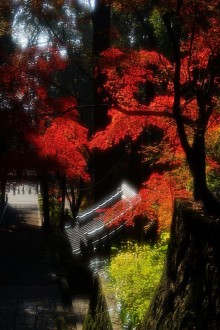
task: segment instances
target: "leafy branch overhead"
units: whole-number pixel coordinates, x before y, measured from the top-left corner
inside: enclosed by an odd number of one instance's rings
[[[118,149],[127,155],[120,168],[127,166],[126,176],[135,175],[127,170],[136,157],[142,158],[142,168],[147,168],[143,181],[138,184],[140,198],[124,213],[119,211],[126,203],[116,204],[114,212],[126,215],[130,225],[137,215],[144,214],[147,218],[159,220],[161,226],[168,227],[174,197],[192,195],[209,209],[219,211],[218,206],[207,185],[207,174],[219,172],[219,158],[216,153],[218,143],[220,114],[219,106],[220,62],[220,10],[218,2],[213,0],[206,2],[201,0],[133,1],[116,0],[112,1],[96,1],[94,9],[78,2],[53,1],[49,4],[41,1],[18,2],[11,13],[5,0],[1,12],[0,42],[10,39],[11,52],[3,47],[0,53],[0,104],[1,118],[5,125],[1,130],[1,164],[6,169],[7,162],[21,168],[24,164],[24,152],[28,153],[28,166],[58,174],[76,182],[86,182],[88,192],[91,187],[98,191],[99,183],[116,170],[117,166],[111,166]],[[15,27],[27,26],[24,30],[29,41],[25,48],[12,47],[13,41],[6,32],[6,26],[10,25],[16,37]],[[102,155],[103,163],[97,164],[98,155]],[[39,44],[40,37],[44,38],[44,46]],[[7,140],[8,131],[12,137]],[[118,170],[117,175],[125,175]],[[145,134],[148,140],[143,142]]]

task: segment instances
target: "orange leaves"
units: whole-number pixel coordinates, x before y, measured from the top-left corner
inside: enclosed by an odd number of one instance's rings
[[[137,10],[135,9],[146,4],[146,1],[144,0],[115,0],[113,1],[112,2],[113,6],[116,11],[120,11],[124,12],[129,11],[127,12],[133,11]]]
[[[190,193],[190,174],[185,165],[185,154],[183,150],[193,150],[195,137],[201,127],[199,126],[201,121],[209,128],[219,125],[219,113],[216,109],[215,89],[209,90],[211,85],[217,81],[216,86],[220,83],[218,76],[212,77],[214,70],[211,69],[213,51],[218,45],[211,47],[212,42],[204,43],[207,36],[206,28],[199,34],[196,28],[193,37],[182,44],[180,62],[180,86],[179,90],[180,100],[178,100],[178,95],[174,95],[176,88],[174,88],[174,68],[168,60],[156,52],[136,51],[124,53],[119,50],[111,49],[102,53],[101,66],[102,73],[106,75],[105,88],[109,94],[112,101],[112,108],[108,111],[111,121],[104,131],[96,133],[92,138],[89,144],[91,148],[100,148],[104,150],[110,148],[129,136],[135,141],[145,127],[157,127],[163,131],[163,136],[159,144],[146,150],[153,166],[160,170],[160,174],[153,173],[145,186],[139,193],[142,197],[130,214],[146,214],[149,219],[155,219],[159,221],[159,227],[168,228],[171,220],[174,197],[188,197]],[[182,125],[181,129],[182,147],[177,132],[176,117],[177,113]],[[209,161],[210,168],[215,167],[217,163]],[[176,100],[180,101],[177,111],[174,106]],[[214,63],[219,69],[218,64]]]
[[[76,119],[75,111],[74,111],[52,120],[51,121],[49,127],[46,127],[44,134],[38,134],[32,137],[32,141],[36,147],[38,151],[40,157],[46,160],[49,160],[53,162],[52,167],[57,167],[57,169],[61,171],[65,171],[66,175],[71,178],[79,178],[81,177],[85,180],[89,180],[89,176],[86,170],[87,166],[87,154],[86,150],[87,138],[88,130],[79,124],[74,118]]]
[[[49,88],[51,87],[53,73],[65,68],[66,64],[66,60],[61,55],[58,50],[52,48],[45,50],[36,47],[32,47],[19,52],[15,52],[11,58],[10,64],[0,66],[0,86],[12,99],[23,100],[23,104],[31,110],[37,112],[37,111],[42,112],[50,111],[50,107],[48,95]]]
[[[135,196],[135,197],[127,199],[127,198],[122,199],[114,204],[113,206],[107,209],[102,209],[99,211],[100,215],[97,219],[101,218],[105,223],[107,227],[117,227],[121,225],[122,224],[126,224],[126,226],[133,226],[134,217],[137,215],[141,214],[144,212],[139,213],[138,204],[139,206],[140,200],[140,196]]]
[[[153,173],[140,191],[141,200],[139,204],[139,209],[143,212],[139,214],[145,214],[149,219],[153,219],[159,222],[158,223],[159,229],[168,229],[170,226],[172,218],[173,207],[174,197],[189,197],[190,194],[186,186],[187,182],[189,179],[189,173],[188,174],[185,168],[185,177],[184,175],[177,178],[175,172],[172,172],[164,174]]]
[[[152,173],[148,181],[144,183],[142,188],[140,189],[139,194],[131,199],[123,199],[116,203],[108,209],[104,209],[100,210],[98,218],[100,217],[106,224],[107,226],[111,227],[118,226],[125,223],[128,226],[133,226],[135,217],[144,216],[149,220],[155,220],[158,224],[159,230],[169,229],[172,218],[174,198],[177,197],[185,198],[190,197],[191,194],[189,190],[189,172],[182,162],[182,166],[181,170],[175,170],[161,174],[157,173]]]
[[[101,64],[101,72],[106,75],[106,82],[104,86],[113,101],[112,107],[107,114],[111,117],[111,121],[104,131],[99,132],[94,135],[90,143],[91,148],[95,148],[107,149],[118,143],[125,138],[129,136],[134,140],[138,137],[146,126],[156,126],[161,127],[165,130],[170,128],[170,120],[165,117],[163,119],[157,114],[159,113],[163,116],[163,112],[171,112],[173,101],[173,96],[164,94],[156,94],[150,102],[145,100],[145,94],[150,92],[145,90],[145,85],[149,80],[156,88],[161,84],[161,80],[165,75],[167,70],[172,69],[168,60],[155,52],[139,51],[134,51],[129,53],[125,53],[115,48],[112,48],[102,53]]]
[[[43,87],[42,86],[36,89],[36,94],[38,95],[39,99],[44,100],[47,98],[48,94],[47,90]]]
[[[111,123],[107,126],[105,130],[97,132],[89,143],[89,147],[92,149],[94,148],[98,148],[102,150],[105,150],[110,148],[117,144],[124,139],[129,136],[135,140],[140,134],[142,132],[145,125],[145,118],[143,117],[133,115],[129,116],[120,112],[115,109],[109,110],[109,115],[111,118]]]
[[[109,59],[110,60],[114,59],[118,58],[117,59],[121,57],[122,55],[123,57],[123,52],[116,48],[112,48],[109,50],[103,51],[102,54],[104,57]]]
[[[126,110],[131,111],[144,109],[144,105],[137,97],[140,89],[140,85],[150,81],[157,85],[161,83],[161,74],[164,77],[165,72],[171,67],[168,60],[163,56],[155,52],[148,52],[143,50],[138,52],[134,51],[129,53],[123,53],[122,51],[112,48],[102,53],[101,65],[102,73],[108,77],[104,87],[111,93],[112,98],[116,101],[118,106]]]
[[[51,106],[52,114],[59,115],[66,114],[64,113],[69,113],[69,116],[75,120],[79,119],[77,113],[75,109],[77,105],[76,100],[75,98],[71,96],[66,96],[68,97],[61,97],[57,99],[50,98],[49,103]]]
[[[100,65],[102,74],[106,76],[105,88],[112,103],[109,113],[111,120],[105,131],[96,133],[89,144],[91,148],[107,149],[117,144],[123,139],[129,137],[135,140],[146,127],[155,127],[163,132],[160,142],[156,145],[151,145],[145,150],[152,165],[152,170],[160,171],[160,174],[153,173],[145,186],[140,192],[142,196],[141,202],[135,207],[136,212],[146,212],[149,218],[158,219],[160,227],[167,227],[170,223],[174,196],[189,196],[190,178],[189,171],[185,166],[185,161],[190,163],[192,169],[192,160],[191,154],[196,155],[198,149],[204,150],[203,137],[204,132],[219,126],[219,114],[217,101],[220,82],[219,73],[220,64],[219,60],[220,48],[220,42],[219,5],[218,1],[188,0],[184,1],[172,0],[162,1],[150,5],[143,1],[138,1],[138,5],[145,7],[149,16],[157,9],[157,16],[151,18],[152,29],[163,29],[159,35],[169,37],[169,60],[157,52],[139,51],[123,51],[113,48],[103,52]],[[128,10],[129,13],[137,8],[137,1],[113,1],[116,6],[117,10]],[[217,163],[207,158],[210,168],[216,167]],[[213,141],[219,141],[216,137],[213,130]],[[211,143],[209,134],[206,135],[210,147]],[[205,160],[201,154],[201,164]],[[196,183],[196,174],[192,174]],[[155,21],[159,17],[161,21]],[[180,49],[176,49],[179,43]]]
[[[14,67],[8,64],[3,64],[5,65],[0,66],[0,84],[1,84],[3,88],[7,89],[8,86],[9,88],[9,84],[14,84],[19,78],[19,74],[18,70]],[[4,88],[3,86],[4,83]]]
[[[16,130],[16,146],[23,142],[18,139],[24,139],[31,147],[31,157],[39,161],[38,167],[47,167],[48,171],[66,173],[67,177],[76,179],[81,178],[85,180],[89,180],[89,176],[87,172],[87,140],[88,130],[79,123],[78,113],[76,110],[76,102],[75,98],[71,96],[67,97],[53,98],[49,95],[52,84],[53,74],[66,66],[66,62],[59,52],[55,48],[45,49],[41,49],[33,47],[15,54],[11,61],[10,65],[0,66],[1,89],[4,90],[4,94],[5,100],[1,101],[1,106],[5,111],[6,103],[9,110],[6,119],[12,127],[11,120],[13,114],[13,129]]]
[[[194,79],[195,68],[201,70],[207,70],[208,68],[210,58],[212,54],[212,50],[206,45],[204,45],[204,39],[202,36],[198,36],[198,37],[194,39],[192,50],[190,55],[188,55],[181,59],[181,83],[183,84],[190,80]],[[190,47],[189,43],[186,43],[186,45],[182,47],[184,52],[184,48],[188,48]]]

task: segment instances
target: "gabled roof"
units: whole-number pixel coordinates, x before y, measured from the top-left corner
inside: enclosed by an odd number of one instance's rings
[[[99,242],[104,240],[112,236],[117,232],[122,229],[124,225],[120,224],[112,229],[110,226],[117,218],[122,216],[131,207],[132,203],[131,203],[134,198],[137,195],[133,188],[128,185],[127,183],[123,183],[112,195],[107,197],[104,201],[96,205],[92,208],[88,209],[83,212],[78,214],[76,218],[76,226],[69,226],[65,228],[65,231],[72,248],[72,254],[81,254],[81,245],[87,246],[91,245],[95,247]],[[120,213],[118,213],[116,205],[120,205]]]

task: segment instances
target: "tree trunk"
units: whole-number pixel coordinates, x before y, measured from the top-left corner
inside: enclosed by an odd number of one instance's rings
[[[50,220],[49,203],[49,182],[47,174],[45,174],[41,176],[41,187],[43,203],[43,229],[47,232],[49,231],[50,227]]]
[[[78,191],[78,195],[76,199],[75,198],[74,210],[74,214],[73,212],[74,218],[75,218],[78,213],[83,199],[84,193],[83,189],[84,185],[84,180],[82,179],[80,179],[79,187]]]
[[[1,184],[1,196],[0,205],[2,209],[4,206],[5,200],[6,202],[6,176],[4,177],[2,177]]]
[[[111,5],[102,0],[96,0],[95,2],[95,6],[93,14],[93,53],[95,56],[99,56],[102,51],[109,48],[110,46],[110,38],[111,16]]]
[[[10,55],[15,51],[15,45],[12,37],[12,33],[13,17],[12,5],[11,1],[7,0],[0,4],[0,20],[1,24],[0,35],[0,65],[2,65],[5,63],[9,63],[10,59]]]
[[[203,202],[207,209],[211,210],[213,208],[219,211],[219,207],[209,190],[207,186],[206,177],[206,160],[205,139],[205,135],[209,119],[212,112],[210,106],[210,98],[205,95],[205,91],[200,92],[196,91],[196,97],[198,108],[197,120],[194,123],[193,131],[194,130],[193,142],[192,147],[189,141],[189,137],[183,120],[181,106],[181,96],[182,92],[181,87],[181,50],[180,46],[181,42],[181,23],[179,14],[183,3],[181,0],[176,1],[176,18],[173,22],[169,13],[165,14],[163,17],[167,32],[170,38],[173,50],[175,68],[174,75],[174,94],[173,113],[176,123],[177,131],[181,145],[185,153],[187,162],[188,165],[193,178],[193,191],[195,200],[199,200]],[[209,111],[207,111],[207,105],[209,105]]]
[[[220,248],[220,221],[218,217],[210,216],[204,212],[200,205],[189,200],[175,202],[170,243],[168,248],[167,263],[160,284],[141,329],[146,330],[150,330],[159,329],[163,330],[188,329],[210,329],[214,330],[220,329],[220,258],[219,254]]]
[[[187,163],[188,163],[193,179],[193,191],[194,197],[196,201],[202,201],[204,206],[209,212],[216,213],[220,213],[220,208],[219,204],[214,197],[210,191],[207,185],[206,164],[205,136],[205,130],[201,127],[197,126],[195,130],[194,141],[190,151],[186,152]]]
[[[12,30],[13,16],[12,12],[11,1],[5,0],[0,5],[0,62],[0,66],[10,62],[11,56],[15,50],[15,45],[12,36]],[[4,204],[6,199],[6,181],[7,167],[2,170],[1,191],[1,198],[0,202],[2,208]],[[4,136],[4,132],[0,137],[0,156],[7,152],[9,147],[8,138]],[[5,119],[4,112],[4,104],[2,100],[0,101],[2,102],[1,107],[0,119],[3,124]]]
[[[66,189],[66,177],[64,174],[61,179],[61,201],[60,218],[60,229],[63,230],[65,225],[65,205]]]
[[[186,155],[190,170],[192,174],[193,178],[194,190],[193,189],[195,201],[196,200],[203,200],[203,199],[206,195],[208,190],[207,186],[206,177],[206,162],[205,141],[205,131],[203,130],[199,130],[199,128],[195,128],[196,131],[194,135],[194,139],[193,144],[191,149]]]
[[[100,72],[99,62],[98,64],[99,57],[102,52],[110,47],[110,38],[111,16],[111,5],[102,0],[96,0],[93,15],[93,44],[94,66],[93,95],[94,102],[93,117],[93,133],[104,129],[108,123],[109,119],[107,115],[108,111],[108,105],[106,101],[106,92],[103,86],[107,78]],[[113,152],[109,152],[108,154],[104,152],[100,152],[95,150],[93,153],[93,175],[95,184],[94,187],[94,197],[96,201],[102,196],[107,193],[106,186],[108,190],[108,183],[104,182],[103,184],[103,178],[107,177],[111,168]]]
[[[108,119],[107,116],[108,107],[104,105],[104,101],[106,94],[103,88],[104,83],[106,78],[100,73],[99,66],[97,62],[99,57],[102,52],[110,47],[110,38],[111,16],[111,7],[102,0],[96,0],[95,5],[93,16],[93,53],[95,62],[94,65],[94,83],[93,87],[94,101],[95,107],[93,113],[93,117],[94,131],[102,129],[105,127]]]

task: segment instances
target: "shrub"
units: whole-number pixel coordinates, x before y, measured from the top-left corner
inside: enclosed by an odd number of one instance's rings
[[[139,324],[143,319],[149,306],[161,277],[162,271],[164,266],[169,234],[165,232],[161,234],[159,242],[154,245],[149,244],[140,246],[136,243],[128,242],[126,250],[124,249],[111,259],[108,270],[110,281],[110,291],[114,291],[116,297],[120,302],[120,312],[123,324],[128,328],[135,329],[135,325]]]

